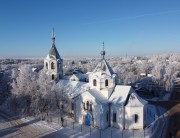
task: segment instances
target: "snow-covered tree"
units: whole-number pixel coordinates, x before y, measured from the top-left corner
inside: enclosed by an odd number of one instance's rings
[[[32,67],[29,65],[22,65],[18,74],[18,77],[15,78],[12,83],[12,87],[11,94],[12,92],[11,101],[14,101],[12,102],[16,103],[17,107],[15,107],[16,109],[20,111],[21,110],[28,109],[31,103],[31,98],[34,94],[35,95],[37,88],[37,81],[36,83],[37,74],[33,72],[32,71]]]

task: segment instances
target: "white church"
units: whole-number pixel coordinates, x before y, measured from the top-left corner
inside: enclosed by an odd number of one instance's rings
[[[145,106],[148,102],[138,96],[132,86],[126,85],[116,85],[116,75],[110,66],[105,59],[105,55],[104,44],[103,45],[103,49],[101,52],[101,59],[99,63],[93,71],[89,75],[89,82],[83,82],[73,79],[73,82],[70,78],[69,80],[63,78],[63,60],[60,56],[57,49],[56,50],[55,41],[54,31],[53,29],[52,42],[52,46],[47,56],[44,61],[44,67],[46,70],[48,75],[50,75],[52,79],[58,81],[56,85],[61,81],[61,83],[64,82],[64,85],[68,84],[67,89],[72,100],[70,104],[71,108],[69,112],[73,113],[73,119],[77,122],[90,126],[97,127],[101,129],[104,129],[108,127],[114,127],[124,129],[143,129],[146,124],[146,110]],[[72,89],[68,89],[70,84]]]

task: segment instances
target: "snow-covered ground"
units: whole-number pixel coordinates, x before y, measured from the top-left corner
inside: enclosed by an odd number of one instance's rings
[[[47,121],[42,121],[32,118],[32,117],[16,119],[14,118],[11,120],[5,120],[4,118],[0,117],[0,137],[17,137],[22,138],[26,137],[27,138],[31,137],[36,138],[40,137],[51,138],[57,138],[61,137],[65,138],[69,137],[70,138],[100,138],[98,137],[107,138],[115,137],[124,138],[136,137],[137,138],[144,137],[145,134],[147,138],[148,136],[148,132],[141,130],[122,130],[124,131],[114,128],[109,128],[104,130],[100,130],[96,128],[91,128],[87,126],[81,125],[77,123],[73,123],[69,121],[67,121],[67,126],[65,121],[64,126],[66,127],[61,127],[61,125],[57,123],[52,122],[50,123],[45,122]]]
[[[152,122],[150,126],[144,130],[122,130],[115,128],[108,128],[104,130],[100,130],[100,129],[83,125],[77,124],[79,123],[74,123],[72,119],[65,118],[65,120],[63,124],[64,127],[61,126],[60,119],[58,122],[58,118],[53,117],[51,122],[42,121],[37,118],[31,117],[25,117],[27,118],[15,116],[8,118],[1,115],[1,111],[0,114],[0,137],[14,137],[25,138],[23,137],[32,138],[30,137],[37,138],[41,137],[50,138],[60,138],[58,137],[69,138],[110,138],[142,138],[147,137],[145,138],[154,137],[165,137],[165,133],[167,126],[168,119],[163,108],[153,106],[156,111],[160,116],[153,121]]]

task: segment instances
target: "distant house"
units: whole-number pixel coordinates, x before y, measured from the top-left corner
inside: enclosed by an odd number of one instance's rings
[[[147,77],[152,77],[154,75],[150,74],[147,74]]]
[[[89,62],[85,61],[81,60],[83,61],[79,61],[79,64],[80,66],[88,63]]]
[[[70,78],[71,81],[85,81],[85,77],[84,74],[80,73],[76,73],[78,74],[73,74]]]
[[[83,74],[83,72],[81,71],[82,70],[76,67],[75,67],[69,70],[65,73],[66,76],[70,76],[74,74]]]
[[[145,77],[146,75],[146,73],[140,73],[140,76]]]

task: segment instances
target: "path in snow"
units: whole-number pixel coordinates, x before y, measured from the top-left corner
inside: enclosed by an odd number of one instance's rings
[[[45,125],[47,124],[43,124],[42,121],[36,120],[27,120],[23,118],[13,117],[10,118],[8,115],[2,112],[0,112],[0,137],[7,138],[13,137],[24,138],[34,138],[41,137],[54,132],[58,130],[48,126]]]

